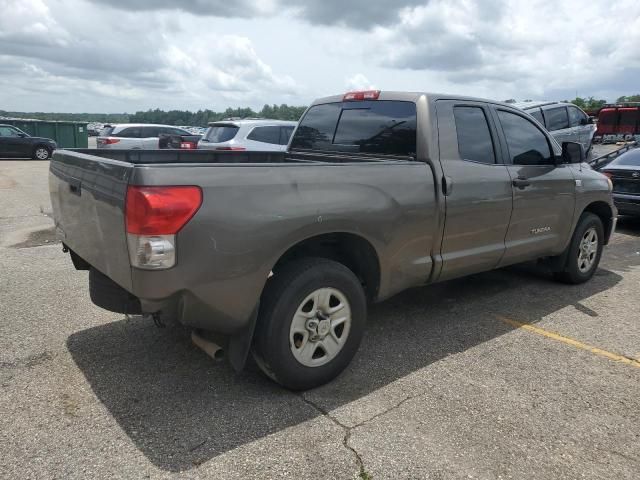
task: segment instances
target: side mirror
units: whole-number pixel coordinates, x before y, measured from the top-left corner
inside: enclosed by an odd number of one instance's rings
[[[17,136],[21,138],[25,138],[28,136],[24,133],[18,133]]]
[[[594,122],[594,118],[590,116],[586,118],[582,118],[580,122],[581,125],[586,125],[593,124]]]
[[[562,157],[563,163],[567,163],[572,164],[582,163],[586,161],[586,157],[585,153],[584,148],[581,143],[571,142],[562,142]]]

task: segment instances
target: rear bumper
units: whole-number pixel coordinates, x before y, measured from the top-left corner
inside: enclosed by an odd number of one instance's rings
[[[623,215],[627,215],[640,216],[640,195],[636,195],[620,194],[614,193],[613,195],[614,203],[617,209],[619,214]]]
[[[230,278],[217,285],[190,286],[183,276],[181,285],[174,283],[176,270],[172,269],[164,271],[146,271],[132,268],[133,289],[125,288],[77,255],[73,250],[69,250],[73,264],[77,270],[90,270],[89,285],[92,301],[96,306],[113,312],[129,314],[159,314],[161,318],[175,320],[187,326],[208,331],[227,336],[242,334],[250,325],[259,301],[259,294],[251,296],[247,278]]]

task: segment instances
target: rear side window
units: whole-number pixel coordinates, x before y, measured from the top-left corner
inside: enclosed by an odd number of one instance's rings
[[[213,125],[215,126],[210,126],[206,133],[205,132],[204,138],[210,142],[215,143],[219,143],[229,141],[233,139],[236,135],[239,129],[239,127],[232,125]]]
[[[454,107],[454,114],[458,144],[458,149],[461,159],[490,164],[495,163],[495,156],[493,143],[486,117],[482,108],[478,107]]]
[[[303,118],[292,141],[292,148],[296,148],[403,156],[413,156],[416,152],[416,108],[414,103],[398,101],[358,101],[318,105],[311,108]]]
[[[516,114],[507,111],[499,110],[498,115],[507,143],[510,157],[513,164],[518,165],[548,165],[552,163],[552,157],[549,145],[546,137],[532,122]]]
[[[534,109],[525,111],[528,113],[536,119],[540,124],[545,125],[544,118],[543,118],[541,110],[538,108]]]
[[[148,127],[142,127],[141,131],[142,129],[141,135],[143,138],[158,137],[161,132],[161,127],[150,126]]]
[[[570,124],[571,127],[581,126],[583,121],[586,121],[587,117],[582,111],[575,107],[568,107]]]
[[[141,134],[141,128],[139,127],[128,127],[118,132],[112,133],[114,136],[124,138],[140,138]]]
[[[547,129],[550,131],[569,128],[569,120],[566,107],[560,107],[549,109],[544,111],[544,117],[545,115]]]
[[[174,135],[180,135],[184,136],[187,135],[191,135],[189,132],[179,128],[165,127],[161,127],[160,129],[160,133],[162,133]]]
[[[280,144],[280,126],[265,126],[263,127],[256,127],[251,131],[247,137],[247,139],[260,142],[272,144]]]

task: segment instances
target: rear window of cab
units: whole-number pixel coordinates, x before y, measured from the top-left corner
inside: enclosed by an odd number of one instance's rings
[[[291,148],[316,150],[401,156],[416,156],[416,106],[414,102],[374,100],[366,101],[340,102],[316,105],[310,108],[302,119],[291,143]]]

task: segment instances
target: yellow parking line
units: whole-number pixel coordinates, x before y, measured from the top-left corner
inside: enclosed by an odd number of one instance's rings
[[[560,334],[556,333],[531,325],[531,324],[519,322],[502,316],[496,315],[496,318],[512,326],[532,332],[545,337],[553,339],[580,349],[588,351],[596,355],[602,356],[614,361],[627,364],[635,367],[640,368],[640,361],[633,359],[598,348],[578,341]]]

